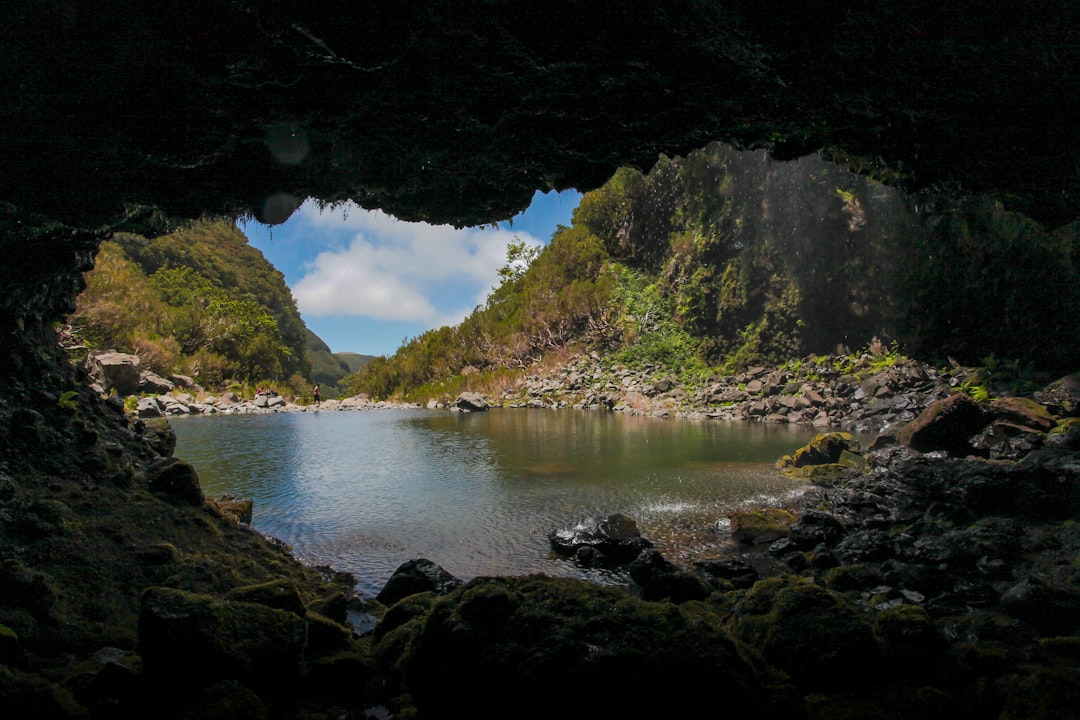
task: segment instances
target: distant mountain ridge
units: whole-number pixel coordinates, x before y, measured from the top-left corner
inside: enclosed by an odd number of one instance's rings
[[[324,341],[309,329],[306,346],[312,368],[311,379],[314,383],[321,384],[328,398],[335,395],[338,382],[348,375],[357,371],[365,365],[375,359],[375,356],[359,354],[352,352],[342,352],[334,353]]]
[[[346,364],[348,368],[348,372],[355,372],[376,358],[377,356],[360,354],[352,352],[338,352],[333,355]]]

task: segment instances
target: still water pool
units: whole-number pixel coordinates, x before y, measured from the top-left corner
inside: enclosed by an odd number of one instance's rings
[[[647,418],[600,412],[501,409],[471,414],[408,409],[182,417],[171,420],[177,436],[176,456],[194,465],[208,496],[232,495],[254,499],[253,528],[287,542],[303,560],[355,574],[361,595],[375,595],[402,561],[420,557],[434,561],[459,578],[536,573],[618,583],[619,576],[581,569],[550,554],[548,532],[572,525],[583,517],[620,512],[637,520],[640,531],[671,561],[685,565],[709,557],[730,538],[714,526],[734,510],[797,494],[803,486],[779,476],[772,463],[814,437],[813,429],[778,425]]]

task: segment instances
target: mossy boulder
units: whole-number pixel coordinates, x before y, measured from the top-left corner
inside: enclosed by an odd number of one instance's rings
[[[52,720],[89,720],[93,717],[88,709],[74,697],[70,690],[57,683],[38,674],[0,665],[0,717],[8,718]]]
[[[909,603],[883,609],[874,619],[874,632],[895,672],[901,672],[908,675],[922,675],[941,671],[940,664],[947,645],[941,630],[934,622],[924,608]]]
[[[139,651],[143,658],[147,674],[159,680],[169,677],[171,683],[180,678],[200,680],[235,679],[257,686],[268,686],[297,677],[301,673],[306,642],[306,623],[294,613],[256,603],[235,601],[163,587],[150,587],[141,595],[138,631]]]
[[[995,418],[1021,427],[1033,429],[1044,433],[1049,431],[1055,427],[1057,421],[1045,406],[1031,399],[1022,397],[1005,397],[996,399],[990,402],[989,409]]]
[[[175,432],[167,419],[161,417],[140,419],[135,425],[135,429],[155,452],[164,457],[171,457],[176,447],[176,437]]]
[[[8,664],[12,663],[17,659],[19,651],[19,641],[18,634],[11,628],[0,623],[0,664]]]
[[[792,455],[785,455],[778,460],[776,465],[787,477],[801,479],[825,486],[839,485],[853,472],[860,473],[865,471],[868,465],[863,453],[862,445],[851,433],[837,431],[817,435],[811,442],[795,451]]]
[[[55,609],[59,602],[59,594],[54,580],[48,573],[28,567],[19,558],[7,558],[0,565],[0,603],[27,611],[35,617],[40,619],[52,617]]]
[[[987,423],[987,416],[980,404],[963,393],[957,393],[931,403],[913,420],[898,431],[897,441],[920,452],[942,451],[961,456],[969,454],[972,449],[970,438],[980,432]]]
[[[852,686],[873,676],[882,669],[882,653],[874,637],[870,623],[844,596],[797,577],[786,576],[763,579],[735,606],[732,626],[735,636],[758,651],[766,661],[788,674],[797,686],[806,691],[823,691]]]
[[[731,515],[730,520],[732,537],[737,542],[745,544],[753,544],[770,543],[788,536],[791,527],[796,521],[796,516],[790,511],[780,508],[761,508],[750,511],[739,511]]]
[[[303,618],[307,612],[304,602],[296,585],[292,580],[282,578],[265,583],[237,588],[232,590],[225,596],[227,600],[239,602],[253,603],[286,611]]]
[[[250,525],[253,518],[253,499],[249,498],[240,498],[226,495],[219,499],[213,499],[207,498],[207,504],[211,505],[217,509],[223,516],[229,517],[242,524]]]
[[[810,720],[892,720],[895,714],[874,701],[844,693],[830,694],[815,693],[809,695],[805,698],[806,718]]]
[[[205,500],[197,472],[193,466],[176,458],[169,457],[154,462],[146,469],[146,479],[149,489],[159,496],[173,503],[198,506],[203,504]]]
[[[1080,418],[1064,418],[1058,424],[1048,435],[1046,439],[1046,445],[1052,447],[1069,450],[1080,450]]]
[[[1006,678],[1001,684],[1005,697],[1004,708],[999,716],[999,720],[1055,720],[1068,717],[1075,717],[1080,704],[1080,669],[1073,667],[1039,668],[1030,673],[1020,674]]]
[[[408,692],[424,716],[448,717],[465,709],[470,717],[561,716],[571,709],[575,714],[611,717],[689,717],[699,714],[701,698],[680,688],[707,688],[711,695],[756,717],[780,717],[793,715],[792,697],[767,669],[743,656],[714,609],[699,602],[680,606],[642,601],[622,591],[575,580],[539,577],[479,578],[446,595],[435,599],[422,619],[412,625],[412,639],[406,644],[395,643],[395,656],[382,655],[383,661],[401,668]],[[393,640],[393,633],[383,636],[384,642]],[[568,693],[576,699],[568,706]]]
[[[861,453],[862,449],[861,443],[850,433],[840,431],[818,434],[811,442],[795,451],[792,456],[785,456],[778,464],[782,467],[794,467],[799,468],[811,465],[818,465],[840,463],[843,453]]]

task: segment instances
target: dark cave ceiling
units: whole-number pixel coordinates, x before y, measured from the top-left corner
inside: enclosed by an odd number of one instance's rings
[[[817,152],[913,190],[929,188],[955,193],[987,193],[1051,226],[1076,220],[1080,177],[1080,151],[1075,135],[1080,96],[1077,56],[1080,11],[1076,2],[824,2],[792,4],[757,2],[516,1],[412,3],[386,2],[191,2],[144,5],[107,0],[100,2],[16,2],[0,22],[0,167],[0,224],[57,222],[80,228],[116,227],[148,206],[179,219],[204,214],[252,214],[272,223],[304,197],[378,207],[402,218],[471,225],[507,218],[527,205],[535,189],[590,189],[604,182],[620,164],[648,169],[660,154],[682,154],[718,139],[743,148],[767,148],[779,159]]]

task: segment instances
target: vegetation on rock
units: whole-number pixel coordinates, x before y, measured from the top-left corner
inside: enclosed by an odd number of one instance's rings
[[[432,330],[403,344],[393,357],[377,360],[342,382],[349,392],[424,402],[449,381],[478,371],[503,380],[570,348],[593,350],[633,368],[659,366],[685,380],[739,372],[753,365],[782,365],[796,358],[866,347],[883,367],[905,354],[937,364],[985,365],[999,377],[1074,370],[1080,326],[1063,320],[1080,314],[1080,225],[1051,232],[988,201],[953,202],[939,196],[909,196],[812,156],[788,163],[773,163],[764,153],[739,152],[715,143],[681,158],[662,157],[648,175],[624,167],[599,189],[585,194],[570,227],[562,227],[523,271],[517,257],[508,257],[501,285],[461,325]],[[973,378],[967,390],[975,396],[986,390]]]

